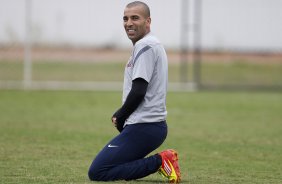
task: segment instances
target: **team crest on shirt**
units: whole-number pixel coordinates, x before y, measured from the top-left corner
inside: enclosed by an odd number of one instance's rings
[[[130,57],[126,66],[129,67],[133,67],[133,61],[132,57]]]

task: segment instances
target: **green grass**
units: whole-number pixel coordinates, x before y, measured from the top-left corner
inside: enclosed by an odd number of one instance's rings
[[[124,67],[122,63],[108,63],[110,62],[102,63],[83,63],[75,62],[41,61],[34,61],[32,68],[32,76],[33,80],[40,81],[50,81],[54,80],[61,81],[123,81],[123,75],[122,70],[123,72]],[[2,61],[0,64],[0,80],[22,80],[23,76],[23,63],[16,61]]]
[[[260,63],[259,64],[255,63],[250,63],[241,61],[237,61],[233,63],[216,63],[204,64],[201,69],[202,75],[202,80],[204,84],[214,84],[221,85],[219,84],[232,85],[238,85],[242,84],[249,85],[247,84],[256,85],[281,85],[282,73],[282,64],[277,64],[269,63],[265,62],[264,64]]]
[[[23,78],[23,63],[19,61],[11,60],[0,60],[0,80],[22,80]]]
[[[282,93],[266,93],[258,92],[254,93],[236,92],[200,92],[198,93],[169,93],[167,98],[169,134],[165,142],[157,151],[168,148],[173,148],[179,151],[183,183],[206,183],[210,184],[227,183],[233,184],[238,183],[250,184],[257,183],[282,183],[282,123]],[[82,92],[60,91],[0,91],[0,183],[91,183],[87,177],[87,170],[93,158],[109,139],[117,135],[117,131],[113,128],[109,120],[114,110],[120,106],[121,92]],[[163,179],[156,173],[139,181],[123,182],[114,183],[162,183]]]
[[[202,75],[201,76],[202,84],[223,85],[253,85],[276,86],[282,86],[282,64],[270,64],[266,62],[264,64],[260,63],[259,64],[240,61],[236,61],[233,63],[203,63],[201,70]],[[36,81],[123,81],[124,62],[119,62],[92,63],[88,62],[73,62],[45,61],[39,60],[41,61],[34,61],[32,68],[32,79]],[[23,76],[23,63],[19,61],[0,61],[0,80],[22,80]],[[180,82],[180,65],[173,63],[169,63],[169,82]],[[188,65],[189,81],[193,81],[193,74],[192,65]]]

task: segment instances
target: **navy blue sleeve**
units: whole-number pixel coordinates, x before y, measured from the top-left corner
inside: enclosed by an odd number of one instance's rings
[[[123,130],[123,126],[125,122],[125,121],[137,108],[143,100],[147,91],[148,83],[147,81],[141,78],[138,78],[134,80],[133,79],[132,88],[127,97],[126,100],[120,109],[115,112],[113,116],[114,117],[117,119],[117,128],[120,132]]]

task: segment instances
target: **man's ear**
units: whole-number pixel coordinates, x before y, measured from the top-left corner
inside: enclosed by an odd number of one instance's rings
[[[151,17],[148,17],[146,20],[147,24],[150,25],[151,23]]]

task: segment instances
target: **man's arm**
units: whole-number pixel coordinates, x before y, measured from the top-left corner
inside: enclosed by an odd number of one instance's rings
[[[134,80],[133,79],[132,88],[127,97],[126,100],[120,109],[114,113],[112,117],[112,121],[120,132],[123,130],[123,126],[125,122],[126,119],[136,110],[139,105],[143,100],[147,91],[148,83],[147,81],[141,78],[138,78]]]

